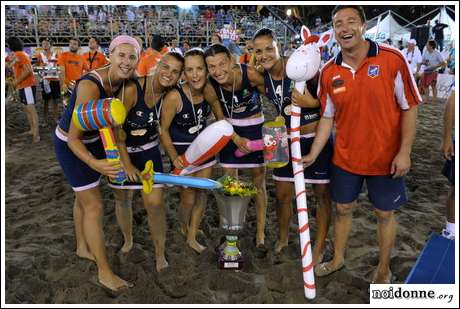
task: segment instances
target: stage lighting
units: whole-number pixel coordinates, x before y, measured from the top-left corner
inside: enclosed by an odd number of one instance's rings
[[[177,6],[181,9],[187,10],[185,9],[190,9],[192,6],[193,5],[185,4],[181,4],[183,5],[179,5]]]

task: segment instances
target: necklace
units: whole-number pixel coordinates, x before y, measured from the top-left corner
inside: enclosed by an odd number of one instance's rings
[[[110,72],[111,66],[109,66],[108,73],[108,78],[111,94],[111,96],[114,96],[114,93],[112,85],[111,76]],[[121,101],[124,102],[124,96],[125,84],[125,80],[123,80],[122,91],[122,96]]]
[[[221,94],[222,100],[223,103],[228,115],[230,115],[230,119],[233,119],[232,114],[233,114],[234,102],[234,95],[236,79],[235,77],[235,73],[233,70],[233,79],[232,90],[231,105],[231,109],[230,113],[229,113],[225,98],[223,92],[222,88],[219,84],[219,89]]]
[[[164,95],[163,97],[163,92],[157,93],[154,90],[154,79],[152,76],[152,80],[151,85],[152,89],[153,99],[155,99],[155,95],[160,95],[160,101],[159,108],[157,108],[157,102],[154,102],[154,106],[155,112],[157,118],[155,121],[157,126],[158,134],[161,135],[161,128],[160,123],[161,111]]]
[[[280,98],[278,98],[271,74],[267,71],[270,79],[271,85],[275,98],[275,103],[279,109],[279,114],[281,114],[282,110],[282,105],[284,93],[284,76],[283,77],[282,79],[281,86],[281,91]],[[282,70],[283,76],[284,74],[284,62],[282,58],[281,57],[282,65]]]
[[[197,131],[199,135],[200,127],[199,122],[197,120],[197,115],[195,109],[193,100],[193,96],[192,94],[190,85],[187,85],[189,90],[190,100],[192,108],[194,119],[194,120],[196,127],[196,133]]]

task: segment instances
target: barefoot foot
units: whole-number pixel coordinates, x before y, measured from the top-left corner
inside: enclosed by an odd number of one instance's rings
[[[198,253],[199,253],[203,252],[206,248],[207,247],[203,246],[200,244],[194,239],[195,240],[188,240],[187,243],[190,247]]]

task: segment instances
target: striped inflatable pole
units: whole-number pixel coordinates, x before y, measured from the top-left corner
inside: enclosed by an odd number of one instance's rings
[[[99,130],[100,135],[103,142],[106,157],[109,162],[116,162],[120,163],[120,157],[118,149],[115,142],[116,140],[111,128],[117,126],[122,125],[126,117],[126,111],[122,102],[116,98],[104,98],[106,99],[91,100],[85,103],[80,104],[73,110],[72,121],[76,127],[83,131]],[[127,179],[124,171],[118,173],[117,178],[111,178],[112,181],[116,183],[121,184]]]
[[[308,211],[304,175],[304,169],[301,160],[300,133],[300,121],[301,109],[299,106],[292,104],[291,107],[291,155],[295,186],[296,199],[300,238],[301,254],[303,273],[304,289],[305,297],[309,299],[314,299],[316,295],[316,291],[312,257],[312,250],[310,238],[310,230],[308,220]],[[295,87],[300,93],[304,93],[305,81],[302,82],[296,82]]]
[[[294,176],[298,217],[300,238],[303,275],[305,297],[309,299],[315,299],[316,292],[312,259],[312,250],[310,238],[310,231],[308,221],[308,212],[302,161],[301,160],[300,133],[300,125],[301,107],[291,104],[291,153]],[[288,77],[295,82],[295,89],[303,95],[305,87],[305,82],[313,78],[319,70],[321,61],[320,48],[326,45],[332,37],[332,30],[327,31],[318,36],[311,35],[310,29],[302,25],[301,36],[303,43],[290,57],[286,65],[286,72]]]

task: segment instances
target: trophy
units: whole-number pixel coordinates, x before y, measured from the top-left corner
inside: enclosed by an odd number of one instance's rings
[[[251,199],[252,195],[256,194],[257,190],[253,184],[241,181],[231,176],[223,176],[218,181],[223,185],[219,190],[212,190],[216,198],[219,212],[220,222],[220,227],[225,235],[225,241],[216,248],[219,269],[238,270],[242,270],[244,263],[244,256],[238,247],[239,244],[238,237],[243,229],[248,205]]]

